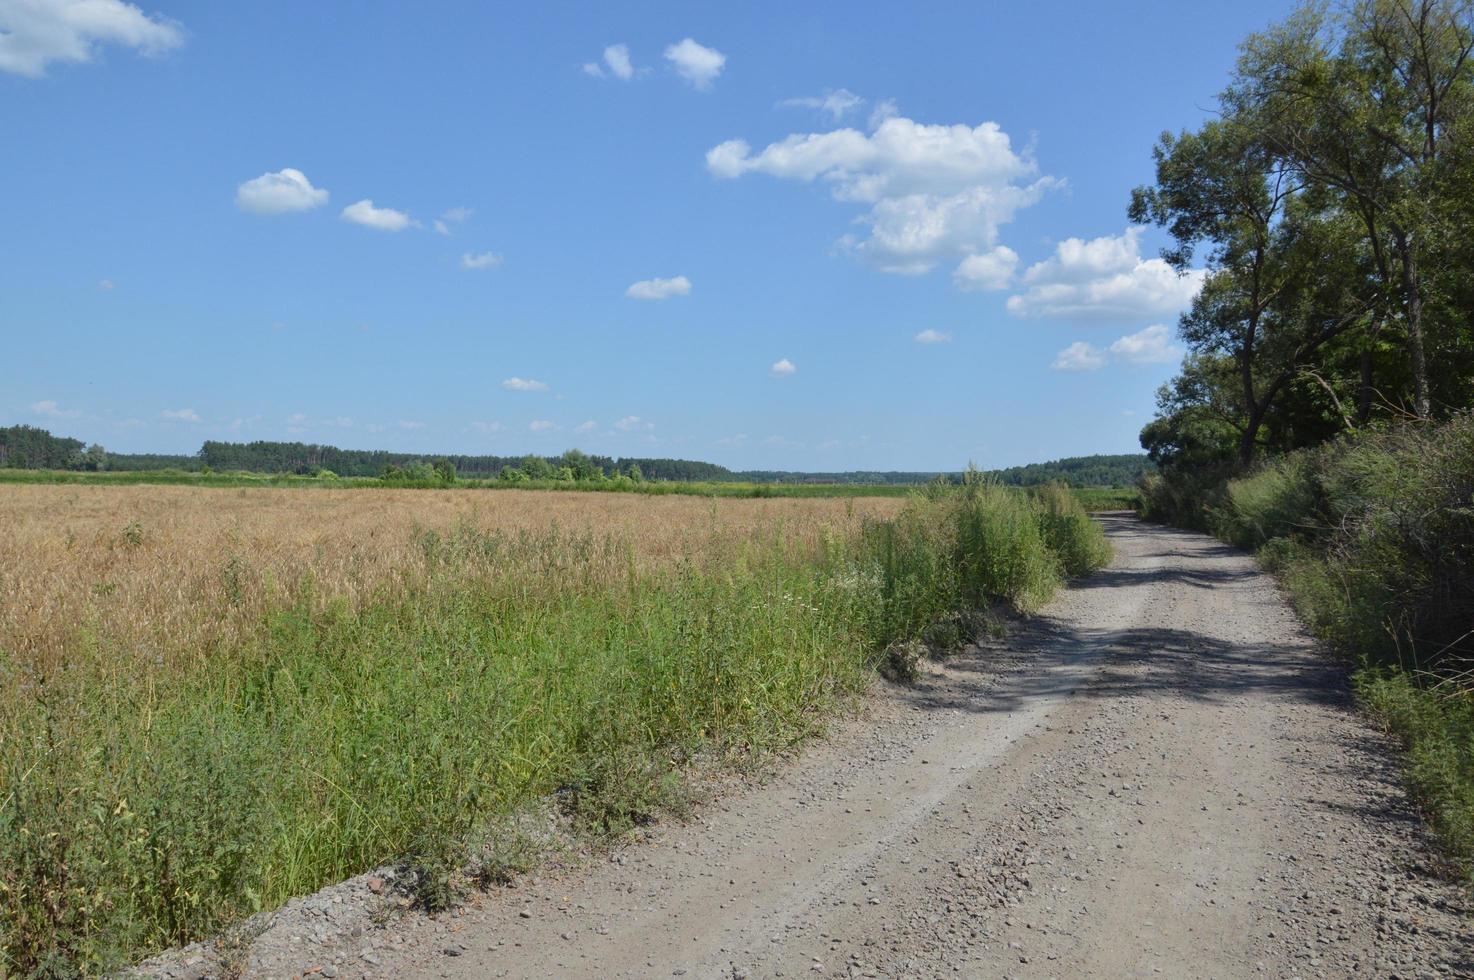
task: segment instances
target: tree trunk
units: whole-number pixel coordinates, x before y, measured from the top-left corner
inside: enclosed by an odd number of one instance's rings
[[[1399,228],[1394,231],[1400,258],[1402,284],[1406,294],[1406,323],[1408,335],[1408,349],[1413,382],[1414,411],[1419,419],[1428,419],[1432,413],[1427,378],[1427,372],[1421,316],[1422,312],[1421,284],[1412,243],[1405,232]]]
[[[1368,329],[1366,341],[1360,355],[1360,385],[1357,401],[1357,426],[1365,426],[1370,419],[1374,386],[1374,348],[1383,323],[1382,313],[1375,314]]]

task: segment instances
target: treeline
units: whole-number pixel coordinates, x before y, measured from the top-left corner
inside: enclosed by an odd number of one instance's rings
[[[349,450],[327,445],[264,441],[237,443],[206,441],[199,454],[200,462],[218,471],[241,470],[254,472],[311,474],[326,470],[340,476],[382,476],[394,466],[402,470],[421,464],[449,463],[459,476],[470,478],[499,478],[504,470],[543,469],[530,461],[537,460],[555,470],[565,465],[567,454],[555,457],[400,453],[378,450]],[[618,458],[579,454],[582,466],[597,468],[606,478],[628,472],[633,465],[648,479],[691,481],[731,479],[733,474],[724,467],[698,461],[658,458]]]
[[[1164,135],[1156,147],[1156,182],[1133,193],[1129,216],[1166,227],[1174,243],[1163,256],[1180,269],[1206,265],[1205,285],[1178,328],[1189,353],[1179,375],[1159,391],[1157,415],[1140,437],[1160,471],[1140,487],[1144,515],[1203,529],[1257,552],[1275,570],[1307,623],[1330,645],[1363,665],[1355,680],[1363,701],[1407,747],[1407,784],[1451,855],[1467,872],[1474,864],[1474,620],[1474,255],[1474,4],[1467,0],[1357,0],[1339,6],[1305,5],[1282,24],[1250,37],[1213,119],[1195,131]]]
[[[1128,487],[1136,485],[1147,473],[1154,471],[1155,466],[1145,454],[1107,454],[1063,458],[1058,460],[991,471],[989,475],[994,479],[1007,485],[1024,486],[1038,486],[1058,482],[1074,487]]]
[[[941,480],[960,485],[963,473],[932,471],[868,471],[816,472],[753,470],[736,472],[712,463],[682,459],[591,455],[575,449],[558,456],[514,456],[404,453],[379,450],[356,450],[298,442],[256,441],[248,443],[206,441],[196,455],[108,453],[101,445],[86,446],[79,440],[55,436],[43,429],[23,425],[0,430],[0,467],[32,469],[142,471],[176,470],[385,478],[392,482],[446,482],[446,478],[555,481],[628,478],[635,480],[698,483],[725,482],[856,485],[922,485]],[[1089,456],[994,471],[987,475],[1005,484],[1029,487],[1058,481],[1073,486],[1131,486],[1150,466],[1144,455]]]
[[[102,468],[107,454],[99,444],[88,447],[80,440],[55,436],[46,430],[26,425],[0,428],[0,467],[23,469],[51,469],[94,470]]]

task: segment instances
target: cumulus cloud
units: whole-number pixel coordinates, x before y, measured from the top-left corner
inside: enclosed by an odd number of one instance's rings
[[[407,213],[390,208],[376,208],[371,199],[363,199],[344,208],[340,215],[343,219],[363,226],[385,231],[397,232],[411,226],[412,220]]]
[[[661,300],[674,296],[690,294],[692,284],[688,278],[682,275],[667,279],[655,278],[634,283],[627,288],[626,297],[642,300]]]
[[[877,118],[870,133],[848,128],[819,133],[793,134],[756,152],[742,139],[729,140],[707,151],[706,168],[717,179],[734,179],[751,173],[804,182],[824,181],[837,200],[869,205],[869,212],[857,220],[869,227],[868,237],[842,237],[839,244],[871,260],[885,272],[923,274],[944,258],[994,252],[1000,226],[1011,221],[1016,212],[1037,202],[1058,180],[1038,176],[1035,164],[1027,155],[1015,151],[1007,134],[993,121],[974,126],[923,124],[896,114]]]
[[[98,282],[98,289],[102,291],[111,291],[116,287],[116,283],[110,279],[104,278]]]
[[[785,99],[780,102],[779,106],[817,109],[828,114],[833,122],[838,122],[846,115],[864,105],[866,100],[842,87],[837,90],[828,90],[821,96],[798,97]]]
[[[160,412],[160,417],[166,420],[196,423],[203,421],[193,408],[182,408],[173,410],[164,410]]]
[[[621,80],[628,81],[637,73],[631,59],[628,47],[622,43],[607,46],[603,51],[602,64],[598,62],[585,63],[582,67],[584,72],[595,77],[604,77],[610,75]]]
[[[472,214],[472,209],[465,207],[453,207],[442,213],[432,224],[437,233],[448,236],[452,234],[451,226],[468,220]]]
[[[1058,353],[1051,365],[1052,370],[1066,372],[1086,372],[1098,370],[1106,365],[1107,359],[1105,352],[1085,341],[1073,343]]]
[[[398,427],[407,431],[411,431],[425,428],[427,424],[422,421],[412,420],[398,420]]]
[[[1108,362],[1139,364],[1175,363],[1183,357],[1183,350],[1173,344],[1170,329],[1165,325],[1153,324],[1135,333],[1122,336],[1103,350],[1083,341],[1074,343],[1059,353],[1051,366],[1056,371],[1093,371],[1105,367]]]
[[[787,358],[783,358],[774,363],[770,369],[771,374],[776,377],[785,377],[794,375],[797,370],[796,365]]]
[[[653,429],[654,425],[638,416],[628,415],[614,422],[613,427],[621,432],[642,431],[648,431]]]
[[[489,434],[502,431],[504,427],[500,421],[483,421],[479,420],[470,422],[469,427],[472,431],[484,434]]]
[[[1161,258],[1143,259],[1140,250],[1141,227],[1132,227],[1119,236],[1105,236],[1090,240],[1071,238],[1059,243],[1051,257],[1029,267],[1024,276],[1024,292],[1009,297],[1006,306],[1010,312],[1019,317],[1049,316],[1109,320],[1125,320],[1176,314],[1189,307],[1206,277],[1203,269],[1180,274]]]
[[[1019,258],[1016,252],[1006,246],[1001,245],[987,251],[967,256],[959,264],[953,274],[954,283],[963,291],[995,291],[1007,288],[1013,277]]]
[[[292,168],[285,168],[276,172],[269,172],[240,184],[237,189],[235,202],[238,209],[255,214],[277,214],[310,210],[326,203],[329,197],[328,190],[314,187],[302,171]]]
[[[143,13],[137,6],[117,0],[8,0],[0,3],[0,70],[30,77],[41,77],[50,62],[88,62],[100,44],[118,44],[150,57],[183,45],[186,36],[180,26],[172,21]]]
[[[534,432],[540,432],[553,429],[556,425],[552,421],[546,420],[534,420],[529,423],[529,429]]]
[[[82,414],[80,410],[61,408],[55,400],[46,399],[32,403],[29,407],[32,413],[42,416],[63,419],[77,418]]]
[[[509,391],[532,392],[538,392],[547,391],[549,387],[545,382],[533,379],[524,379],[516,376],[505,379],[501,384],[502,388]]]
[[[706,47],[689,37],[667,47],[664,52],[664,56],[679,74],[699,90],[706,90],[723,70],[726,60],[726,55],[712,48]]]
[[[581,434],[586,434],[595,431],[598,427],[598,423],[593,420],[588,420],[574,427],[574,432]]]
[[[1184,351],[1173,344],[1170,330],[1166,325],[1156,324],[1147,327],[1137,333],[1123,336],[1110,345],[1110,353],[1117,358],[1133,363],[1171,363],[1181,360]]]
[[[928,344],[939,344],[950,343],[952,339],[952,335],[947,332],[943,332],[928,328],[921,331],[915,335],[914,339],[917,343]]]
[[[461,268],[471,270],[494,268],[502,263],[502,255],[488,251],[481,253],[464,253],[461,258]]]

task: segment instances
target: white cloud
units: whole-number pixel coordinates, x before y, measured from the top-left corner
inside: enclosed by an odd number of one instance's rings
[[[1018,317],[1040,316],[1122,320],[1177,314],[1188,307],[1201,287],[1205,274],[1203,269],[1180,274],[1161,258],[1142,259],[1140,249],[1141,227],[1131,227],[1119,236],[1105,236],[1087,241],[1074,237],[1059,243],[1053,256],[1030,267],[1024,275],[1025,292],[1008,297],[1007,309]]]
[[[593,420],[588,420],[574,427],[574,432],[581,434],[586,434],[595,431],[598,427],[598,423]]]
[[[677,72],[699,90],[706,90],[723,70],[727,57],[716,49],[705,47],[689,37],[667,47],[663,55],[673,66]]]
[[[452,234],[451,225],[458,224],[468,220],[472,214],[472,209],[465,207],[453,207],[442,213],[432,224],[437,233],[448,236]]]
[[[622,432],[643,431],[654,430],[654,425],[638,416],[628,415],[612,423],[614,428]]]
[[[91,59],[97,45],[111,43],[134,49],[149,57],[183,45],[185,34],[177,23],[143,13],[137,6],[117,0],[6,0],[0,3],[0,70],[30,77],[42,77],[49,62],[86,62]]]
[[[1121,337],[1110,345],[1110,353],[1119,359],[1134,363],[1172,363],[1180,360],[1184,353],[1182,349],[1173,345],[1170,329],[1164,324],[1151,325],[1136,333]]]
[[[1103,367],[1110,361],[1138,364],[1174,363],[1182,358],[1184,351],[1173,344],[1170,329],[1165,325],[1153,324],[1133,334],[1122,336],[1103,350],[1083,341],[1072,344],[1058,354],[1050,368],[1061,371],[1094,371]]]
[[[545,382],[532,379],[525,379],[513,376],[500,383],[502,388],[509,391],[534,392],[546,391],[549,387]]]
[[[796,373],[797,369],[795,365],[787,358],[783,358],[774,363],[770,369],[771,374],[776,377],[784,377],[791,376]]]
[[[471,270],[492,268],[498,266],[502,263],[502,255],[488,251],[481,253],[463,253],[461,260],[461,268]]]
[[[268,172],[238,185],[235,200],[237,208],[243,211],[259,214],[277,214],[310,210],[326,203],[330,195],[327,190],[314,187],[302,171],[292,168],[285,168],[276,172]]]
[[[408,214],[391,208],[376,208],[371,199],[363,199],[344,208],[341,214],[342,218],[357,224],[380,230],[396,232],[409,227],[413,222]]]
[[[110,279],[104,278],[98,282],[98,289],[104,291],[111,291],[116,287],[116,283]]]
[[[950,343],[952,339],[952,334],[928,328],[921,331],[915,335],[914,340],[919,343],[926,344],[939,344]]]
[[[977,126],[923,124],[896,114],[879,118],[869,134],[849,127],[822,133],[794,134],[755,153],[744,140],[730,140],[711,149],[706,156],[707,170],[719,179],[734,179],[750,172],[804,182],[819,180],[828,183],[836,200],[869,204],[870,212],[857,220],[871,229],[867,238],[843,237],[840,244],[871,260],[884,271],[905,274],[927,273],[941,259],[995,249],[999,226],[1011,221],[1016,211],[1034,204],[1059,181],[1037,175],[1033,160],[1013,150],[1010,139],[996,123],[985,122]]]
[[[1082,341],[1073,343],[1059,353],[1051,365],[1051,370],[1067,372],[1085,372],[1094,371],[1104,367],[1107,362],[1106,354],[1098,348],[1088,343]]]
[[[546,420],[535,420],[529,423],[529,429],[534,432],[540,432],[553,429],[556,425],[552,421]]]
[[[953,279],[958,288],[967,291],[993,291],[1005,289],[1010,283],[1019,260],[1018,254],[1006,246],[1000,245],[986,252],[970,255],[963,259],[954,271]]]
[[[427,424],[422,421],[412,420],[399,420],[398,425],[401,429],[409,431],[421,429],[425,428]]]
[[[607,46],[602,53],[602,63],[590,62],[582,65],[582,70],[590,76],[601,78],[611,75],[621,80],[627,81],[633,78],[637,72],[633,65],[627,45],[621,43]]]
[[[31,412],[37,415],[54,418],[70,419],[78,417],[82,414],[80,410],[72,409],[62,409],[56,401],[48,399],[35,402],[30,405]]]
[[[164,410],[160,412],[160,417],[166,420],[197,423],[202,421],[201,417],[191,408],[182,408],[174,410]]]
[[[715,445],[720,446],[744,446],[749,440],[747,433],[738,433],[731,436],[720,437],[716,440]]]
[[[686,295],[690,293],[692,285],[688,278],[682,275],[667,279],[655,278],[634,283],[626,290],[626,297],[643,300],[661,300],[674,296]]]
[[[833,122],[837,122],[850,112],[864,105],[866,100],[842,87],[837,90],[828,90],[821,96],[797,97],[782,100],[779,106],[809,108],[820,110],[828,114]]]
[[[504,427],[502,423],[498,421],[472,421],[469,425],[470,429],[479,433],[488,434],[502,431]]]

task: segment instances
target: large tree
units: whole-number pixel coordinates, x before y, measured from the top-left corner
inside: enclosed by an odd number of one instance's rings
[[[1427,317],[1430,279],[1438,278],[1441,270],[1429,269],[1447,256],[1437,248],[1446,216],[1445,199],[1458,182],[1449,179],[1466,154],[1474,95],[1470,56],[1474,48],[1474,0],[1358,0],[1331,16],[1323,5],[1307,5],[1280,26],[1247,40],[1237,73],[1223,101],[1226,112],[1253,128],[1306,182],[1333,194],[1360,223],[1385,294],[1398,302],[1400,328],[1405,332],[1412,412],[1422,419],[1431,416]]]

